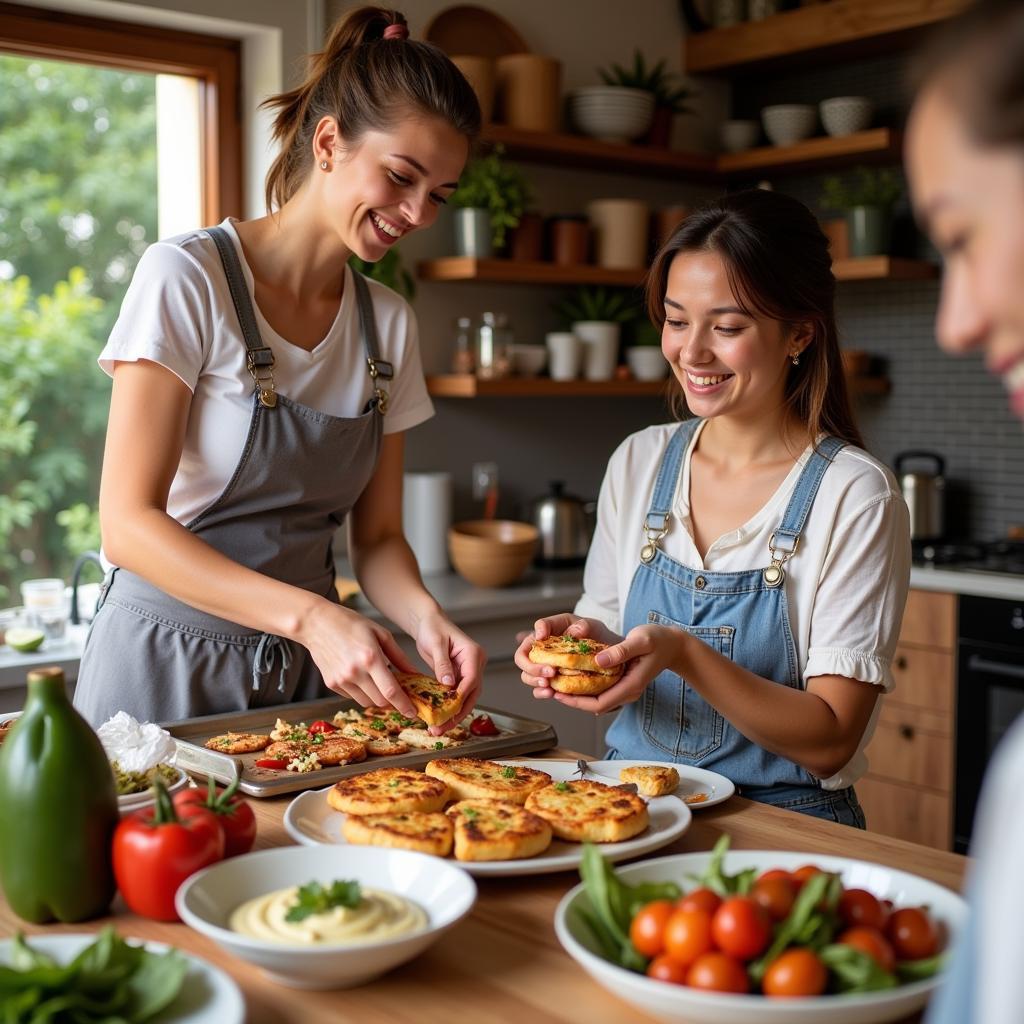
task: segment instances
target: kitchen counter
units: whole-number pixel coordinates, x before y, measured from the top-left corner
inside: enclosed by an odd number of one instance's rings
[[[427,1022],[461,1019],[487,1024],[528,1019],[546,1024],[576,1024],[580,1021],[620,1024],[653,1021],[595,984],[558,944],[553,929],[553,914],[560,897],[579,881],[575,871],[551,875],[478,879],[479,898],[471,914],[417,959],[378,980],[344,992],[318,992],[284,988],[269,981],[253,967],[222,952],[214,943],[183,925],[160,923],[133,916],[117,901],[112,918],[73,925],[27,925],[19,921],[0,898],[0,934],[9,935],[19,928],[29,934],[94,931],[111,920],[122,935],[169,943],[216,963],[234,977],[246,996],[249,1024],[317,1024],[329,1021],[359,1021],[368,1024],[406,1024],[413,1019]],[[793,850],[809,854],[837,854],[872,861],[921,875],[956,890],[961,889],[966,858],[733,797],[718,807],[696,812],[687,834],[651,856],[709,850],[722,833],[730,834],[733,849]],[[291,844],[281,822],[290,798],[251,801],[258,816],[257,849]],[[537,757],[575,756],[561,749]]]
[[[916,589],[1013,600],[1024,600],[1024,578],[1009,574],[926,567],[913,567],[911,571],[910,587]]]

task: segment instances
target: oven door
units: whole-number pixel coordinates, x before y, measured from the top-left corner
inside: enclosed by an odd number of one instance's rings
[[[975,811],[985,771],[993,752],[1001,739],[1024,709],[1024,659],[1019,651],[1002,646],[972,642],[961,637],[959,642],[956,735],[956,792],[954,818],[954,850],[966,853],[972,831]]]

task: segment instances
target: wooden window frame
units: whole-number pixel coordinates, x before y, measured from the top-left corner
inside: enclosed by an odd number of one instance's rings
[[[243,217],[241,103],[241,46],[238,40],[126,22],[81,16],[57,10],[27,7],[0,2],[0,51],[41,58],[71,61],[144,72],[185,75],[199,80],[201,111],[202,210],[203,224],[216,224],[229,215]]]

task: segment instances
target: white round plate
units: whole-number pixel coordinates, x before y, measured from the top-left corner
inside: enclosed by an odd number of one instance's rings
[[[669,762],[612,759],[588,762],[588,773],[603,776],[615,783],[619,783],[619,773],[623,768],[647,765],[675,768],[679,774],[680,782],[673,795],[686,802],[693,812],[721,804],[735,793],[736,787],[730,779],[718,773],[705,769]],[[708,798],[698,802],[691,802],[686,799],[706,794]]]
[[[164,1011],[150,1020],[150,1024],[245,1024],[246,1010],[244,999],[237,985],[226,973],[204,960],[184,950],[179,950],[188,962],[188,971],[176,1001]],[[85,947],[97,939],[97,934],[89,933],[30,935],[25,938],[29,946],[51,957],[59,963],[67,963]],[[0,963],[9,965],[11,942],[2,942],[0,946]],[[146,948],[155,953],[165,952],[169,947],[163,943],[145,942]],[[143,944],[127,935],[122,937],[137,944]]]
[[[555,912],[555,932],[562,946],[599,984],[623,1000],[659,1020],[695,1024],[873,1024],[901,1020],[922,1007],[941,980],[941,975],[885,991],[791,999],[773,999],[758,995],[737,995],[702,991],[649,978],[627,970],[604,959],[578,911],[585,891],[579,884],[563,897]],[[880,898],[890,899],[898,906],[928,906],[936,919],[948,928],[947,950],[952,947],[967,918],[967,905],[959,895],[933,881],[881,864],[804,852],[738,850],[726,852],[723,868],[730,875],[750,866],[762,870],[776,868],[791,870],[808,863],[840,875],[844,886],[863,888]],[[666,856],[619,868],[616,872],[625,884],[674,881],[689,890],[712,858],[709,852]]]
[[[686,804],[671,796],[648,799],[650,824],[642,834],[621,842],[600,844],[600,850],[609,861],[616,862],[659,849],[683,835],[691,823],[692,816]],[[294,799],[285,813],[284,822],[286,830],[295,841],[304,845],[336,844],[347,845],[341,830],[345,815],[333,809],[327,802],[328,789],[307,791]],[[550,873],[578,869],[582,856],[582,845],[555,838],[543,854],[527,859],[484,862],[457,861],[459,866],[474,876],[514,876]],[[496,761],[501,764],[515,764],[548,773],[555,782],[568,780],[575,777],[575,761],[511,759]]]

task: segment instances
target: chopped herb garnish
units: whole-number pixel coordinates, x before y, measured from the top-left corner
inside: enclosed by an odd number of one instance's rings
[[[379,719],[375,719],[370,726],[373,730],[382,731],[387,729],[387,724],[383,721]]]
[[[445,745],[443,741],[439,740],[433,744],[433,749],[438,750],[444,749]]]
[[[502,768],[501,774],[504,778],[509,779],[514,779],[516,776],[516,769],[512,766],[506,766]]]
[[[560,792],[564,792],[569,791],[570,787],[568,782],[562,781],[555,784],[555,789]]]
[[[461,809],[464,816],[470,819],[474,819],[478,816],[479,812],[474,808],[469,807],[465,807]]]
[[[585,640],[580,640],[577,645],[577,649],[578,653],[583,654],[587,654],[591,652],[592,648],[590,644]]]
[[[326,888],[318,882],[311,882],[299,888],[296,894],[296,901],[286,913],[286,921],[293,923],[304,920],[311,915],[325,913],[336,907],[356,908],[362,900],[359,882],[354,880],[348,881],[335,880]]]
[[[399,779],[392,779],[388,784],[390,788],[397,788],[399,784]]]

